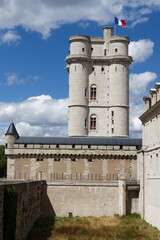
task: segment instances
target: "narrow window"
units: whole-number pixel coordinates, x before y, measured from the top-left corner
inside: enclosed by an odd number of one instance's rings
[[[106,56],[106,49],[104,49],[104,56]]]
[[[114,124],[114,120],[112,118],[112,126]]]
[[[75,145],[73,143],[72,148],[75,148]]]
[[[85,119],[85,129],[87,126],[87,119]]]
[[[87,96],[87,88],[85,88],[85,99]]]
[[[89,144],[88,146],[89,150],[91,146]]]
[[[114,111],[112,111],[111,114],[112,117],[114,117]]]
[[[28,147],[27,146],[27,144],[24,144],[24,148]]]
[[[60,160],[60,158],[55,158],[54,160],[55,162],[59,162]]]
[[[8,146],[6,142],[5,146],[7,149]]]
[[[94,162],[94,159],[90,158],[89,157],[88,162]]]
[[[91,51],[93,51],[93,47],[92,46]]]
[[[91,130],[95,130],[96,128],[96,116],[91,116],[90,123],[90,128]]]
[[[121,151],[123,148],[121,144],[120,147]]]
[[[91,94],[90,99],[92,100],[96,100],[96,86],[92,86],[91,89]]]
[[[114,128],[112,128],[112,134],[114,134]]]
[[[119,49],[115,48],[115,52],[118,52],[118,50]]]
[[[56,148],[59,148],[59,144],[56,144]]]
[[[115,71],[117,71],[117,67],[115,67]]]
[[[77,159],[76,158],[72,158],[71,161],[76,162],[77,162]]]
[[[101,71],[104,71],[104,67],[103,68],[102,66]]]
[[[92,73],[95,69],[94,66],[93,68],[92,66]]]
[[[84,48],[82,48],[82,52],[84,52]]]
[[[37,158],[37,161],[43,161],[43,159],[44,158],[41,157]]]

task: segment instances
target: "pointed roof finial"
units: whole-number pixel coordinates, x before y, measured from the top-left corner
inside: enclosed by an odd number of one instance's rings
[[[12,122],[9,127],[5,135],[12,135],[16,137],[20,136],[19,135],[17,131],[13,122]]]

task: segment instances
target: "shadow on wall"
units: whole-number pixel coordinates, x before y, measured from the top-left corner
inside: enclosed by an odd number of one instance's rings
[[[51,237],[53,229],[54,229],[55,219],[54,217],[40,217],[35,223],[32,229],[28,235],[26,239],[27,240],[48,240],[50,236]]]
[[[55,210],[54,212],[53,205],[52,207],[49,197],[48,199],[47,189],[47,185],[45,181],[43,181],[42,188],[41,204],[41,216],[48,216],[55,217],[56,215]]]

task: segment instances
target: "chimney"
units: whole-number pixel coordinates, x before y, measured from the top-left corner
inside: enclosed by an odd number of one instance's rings
[[[105,41],[108,41],[113,35],[113,28],[111,27],[104,27],[103,30],[103,36]]]
[[[150,92],[149,92],[151,95],[151,106],[153,106],[157,101],[157,90],[155,89],[150,89]]]
[[[157,101],[159,101],[160,99],[160,83],[156,83],[155,86],[155,87],[157,90]]]
[[[145,104],[145,111],[146,111],[150,108],[151,104],[151,98],[149,96],[145,96],[144,95],[143,100]]]

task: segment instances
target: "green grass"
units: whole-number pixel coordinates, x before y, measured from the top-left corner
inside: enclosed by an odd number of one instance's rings
[[[35,224],[27,239],[28,240],[72,240],[106,240],[104,239],[111,240],[160,240],[160,231],[150,225],[140,218],[140,216],[136,214],[131,214],[133,215],[118,217],[120,216],[108,217],[98,217],[100,218],[92,217],[81,217],[83,218],[78,217],[70,218],[66,217],[62,218],[58,217],[52,218],[40,218]]]

